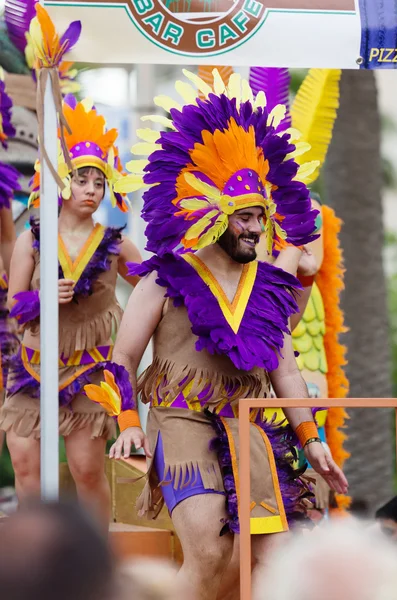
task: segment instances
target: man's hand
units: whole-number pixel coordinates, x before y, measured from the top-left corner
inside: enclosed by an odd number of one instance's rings
[[[146,456],[151,459],[152,455],[150,449],[148,439],[140,427],[129,427],[120,434],[117,440],[110,449],[109,454],[109,458],[113,458],[117,459],[130,457],[132,444],[137,450],[143,448]]]
[[[340,494],[346,494],[348,490],[348,482],[341,469],[336,464],[328,452],[324,448],[320,442],[313,442],[305,446],[304,451],[305,457],[315,471],[322,476],[332,490]]]
[[[315,276],[317,272],[318,268],[317,262],[315,257],[311,250],[304,246],[303,245],[302,253],[298,265],[297,274],[304,277],[308,277]]]
[[[59,304],[65,304],[70,303],[73,298],[75,281],[68,279],[60,279],[58,282],[58,290]]]

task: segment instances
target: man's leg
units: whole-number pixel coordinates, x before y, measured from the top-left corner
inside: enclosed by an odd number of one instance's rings
[[[105,474],[105,462],[106,440],[103,438],[97,438],[91,439],[91,426],[74,431],[69,435],[65,437],[65,446],[68,464],[70,471],[75,482],[79,498],[92,514],[96,515],[104,531],[108,533],[111,513],[111,506],[110,489],[108,481]]]
[[[254,560],[255,564],[252,575],[252,582],[253,590],[256,585],[265,585],[266,570],[270,554],[282,544],[287,542],[289,538],[289,532],[284,532],[282,533],[272,534],[252,535],[251,539],[252,559]]]
[[[183,578],[183,582],[190,587],[195,600],[216,600],[222,577],[232,556],[234,535],[228,534],[221,537],[219,534],[222,527],[221,519],[225,517],[225,499],[223,495],[209,493],[190,497],[184,500],[176,506],[172,513],[172,520],[181,543],[184,557],[183,565],[179,573],[179,577]]]

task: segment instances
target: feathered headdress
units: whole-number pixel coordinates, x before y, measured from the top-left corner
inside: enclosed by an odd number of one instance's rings
[[[306,182],[318,165],[317,161],[299,164],[296,158],[310,149],[310,145],[297,142],[299,135],[296,131],[288,130],[279,133],[278,128],[286,113],[286,107],[280,104],[268,111],[264,92],[254,95],[248,83],[237,74],[231,74],[227,87],[216,68],[213,72],[213,88],[196,75],[187,71],[182,71],[197,89],[182,81],[176,82],[176,89],[185,102],[184,107],[166,96],[155,97],[154,103],[170,113],[171,118],[157,115],[141,118],[165,126],[170,130],[159,133],[148,128],[137,130],[141,142],[132,147],[132,154],[149,156],[147,160],[133,160],[125,165],[131,174],[115,184],[118,192],[130,192],[146,187],[142,216],[147,222],[148,250],[159,254],[172,251],[193,251],[216,242],[228,227],[228,216],[240,209],[255,206],[264,207],[264,225],[271,248],[274,239],[284,239],[296,245],[307,243],[313,239],[317,211],[312,210]]]
[[[30,30],[32,21],[36,18],[36,14],[43,24],[46,30],[46,38],[49,47],[56,41],[56,35],[50,20],[46,18],[46,12],[36,0],[5,0],[4,19],[9,39],[16,49],[15,54],[24,57],[26,65],[36,79],[35,43],[34,36],[32,37]],[[75,81],[77,70],[73,68],[73,63],[68,61],[59,61],[58,66],[61,89],[63,94],[71,93],[75,93],[80,89],[80,85]],[[78,21],[71,24],[72,30],[65,33],[59,47],[61,48],[66,38],[68,41],[67,48],[63,47],[63,53],[69,50],[77,40],[80,32]]]
[[[115,145],[118,133],[116,128],[107,130],[104,117],[99,115],[89,99],[79,102],[71,95],[67,95],[64,99],[62,112],[69,129],[64,131],[64,141],[67,148],[70,164],[66,162],[59,143],[58,175],[64,185],[61,195],[66,201],[71,195],[71,187],[70,187],[72,171],[83,167],[96,167],[104,173],[108,183],[112,205],[125,212],[129,209],[122,194],[114,191],[114,185],[123,175],[117,147]],[[38,207],[40,192],[40,162],[36,161],[35,174],[32,181],[32,193],[28,202]]]
[[[0,66],[0,142],[4,149],[7,149],[7,140],[15,135],[15,129],[11,122],[12,101],[5,88],[4,77],[3,71]],[[10,208],[10,201],[13,196],[14,192],[21,189],[18,180],[20,174],[13,166],[0,162],[0,208]]]

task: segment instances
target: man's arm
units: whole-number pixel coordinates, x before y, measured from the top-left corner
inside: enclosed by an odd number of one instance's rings
[[[157,273],[153,272],[139,282],[131,295],[122,320],[114,348],[112,361],[126,368],[129,375],[135,401],[137,401],[136,390],[136,373],[145,350],[161,318],[165,299],[165,289],[156,284]],[[121,458],[122,454],[127,458],[130,454],[132,443],[137,448],[144,447],[146,454],[150,456],[150,450],[147,445],[147,441],[140,427],[133,425],[125,427],[115,444],[111,448],[109,454],[110,458]],[[123,423],[123,412],[120,417]]]
[[[293,408],[283,408],[284,413],[293,430],[297,433],[303,447],[306,458],[316,472],[320,474],[334,491],[343,494],[347,492],[348,484],[344,474],[325,450],[320,440],[314,442],[309,439],[318,438],[311,408]],[[279,362],[279,367],[269,375],[277,397],[285,399],[290,398],[308,398],[308,392],[306,384],[298,368],[294,354],[291,337],[285,334],[284,340],[283,357]],[[304,431],[309,431],[308,437]]]

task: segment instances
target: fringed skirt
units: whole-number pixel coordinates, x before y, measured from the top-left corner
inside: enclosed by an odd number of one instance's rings
[[[156,518],[163,506],[165,498],[170,513],[177,503],[190,496],[212,492],[225,494],[225,512],[220,518],[220,534],[230,532],[239,533],[238,506],[240,493],[238,472],[239,458],[238,418],[223,417],[207,411],[202,412],[184,409],[159,407],[150,409],[147,426],[149,443],[154,456],[149,465],[148,480],[137,504],[139,513],[149,518]],[[313,495],[308,485],[300,476],[304,470],[295,470],[293,466],[296,455],[285,428],[262,420],[258,416],[251,425],[250,460],[251,488],[251,533],[256,534],[274,533],[288,530],[290,524],[305,516],[306,506]],[[170,485],[173,489],[168,491]]]
[[[66,437],[76,430],[90,426],[91,438],[101,437],[107,439],[112,439],[116,434],[116,423],[99,404],[90,400],[83,392],[83,387],[90,383],[99,385],[103,378],[104,362],[99,362],[94,364],[59,367],[59,434]],[[14,358],[9,374],[6,399],[3,406],[0,410],[0,429],[7,431],[11,430],[21,437],[29,437],[40,438],[40,364],[23,362],[20,354]]]

